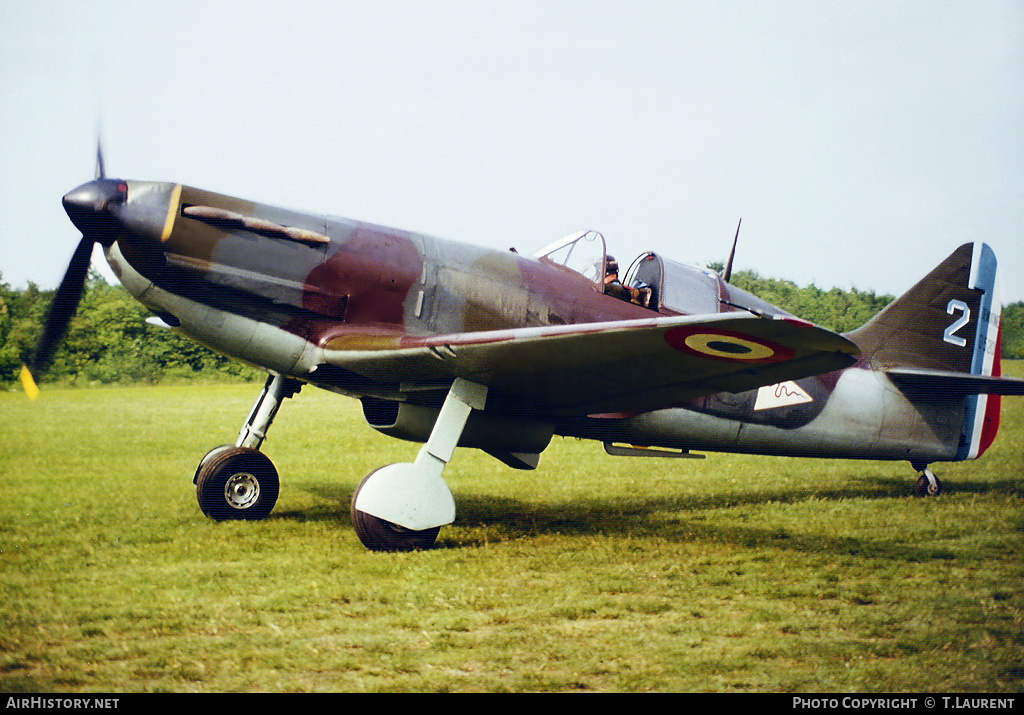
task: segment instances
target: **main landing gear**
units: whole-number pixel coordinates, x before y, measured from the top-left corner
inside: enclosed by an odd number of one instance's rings
[[[455,517],[455,501],[442,475],[453,454],[472,409],[483,410],[487,394],[487,387],[461,379],[455,379],[426,443],[419,452],[415,462],[391,464],[371,472],[360,484],[353,496],[351,508],[353,526],[362,543],[371,550],[388,551],[401,551],[427,548],[434,544],[441,526],[451,523]]]
[[[259,449],[282,401],[299,392],[302,382],[272,374],[268,379],[245,424],[235,445],[225,445],[212,449],[200,462],[194,478],[199,506],[204,514],[218,521],[229,520],[258,520],[267,517],[275,506],[279,492],[279,476],[272,462]]]
[[[912,463],[913,468],[919,472],[919,476],[915,488],[915,494],[922,497],[927,496],[938,496],[942,491],[942,484],[938,477],[934,474],[927,464],[917,463]]]
[[[455,504],[453,496],[442,475],[453,454],[471,412],[484,409],[487,393],[485,386],[457,378],[449,391],[428,439],[414,462],[392,464],[379,468],[365,477],[353,495],[351,509],[353,526],[362,543],[373,551],[404,551],[428,548],[435,543],[441,527],[455,520]],[[263,519],[272,511],[279,493],[279,476],[272,463],[259,449],[282,401],[300,391],[302,382],[276,375],[268,379],[235,445],[224,445],[211,450],[199,464],[194,478],[199,506],[206,515],[216,520]]]

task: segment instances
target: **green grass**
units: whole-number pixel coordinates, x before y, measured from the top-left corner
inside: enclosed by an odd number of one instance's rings
[[[259,389],[256,384],[49,390],[34,404],[18,393],[0,394],[0,691],[117,692],[156,691],[899,691],[1024,692],[1024,521],[1022,517],[1024,399],[1005,400],[1001,436],[981,461],[936,466],[947,492],[936,500],[910,497],[915,476],[908,464],[709,455],[705,461],[608,458],[598,444],[556,439],[535,472],[514,472],[484,454],[460,449],[446,475],[459,503],[457,523],[442,530],[438,549],[406,555],[365,552],[351,529],[347,508],[353,487],[376,465],[414,457],[417,446],[382,437],[363,424],[358,403],[310,388],[285,404],[264,448],[282,472],[282,494],[273,516],[260,523],[215,523],[201,516],[191,480],[198,459],[212,446],[233,440]],[[1024,375],[1019,362],[1006,371]]]

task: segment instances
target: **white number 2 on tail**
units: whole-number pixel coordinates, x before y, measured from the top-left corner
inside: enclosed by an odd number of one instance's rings
[[[947,306],[947,313],[951,315],[960,310],[961,315],[951,324],[945,329],[943,337],[944,341],[959,347],[965,347],[967,342],[964,337],[956,335],[957,331],[969,323],[971,314],[970,307],[961,300],[951,299]]]

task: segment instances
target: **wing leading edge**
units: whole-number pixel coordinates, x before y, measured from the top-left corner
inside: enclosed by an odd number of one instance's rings
[[[733,313],[477,332],[425,337],[404,336],[375,341],[352,340],[336,341],[325,346],[325,362],[373,384],[391,387],[406,396],[421,395],[433,385],[440,388],[459,377],[489,386],[488,409],[532,415],[577,416],[606,412],[624,412],[656,409],[715,392],[737,392],[844,368],[854,363],[859,349],[844,337],[805,321],[789,318],[768,319],[743,313]],[[373,341],[373,348],[339,349],[342,345],[365,345]]]

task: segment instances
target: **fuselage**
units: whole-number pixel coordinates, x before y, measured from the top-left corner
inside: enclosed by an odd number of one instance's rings
[[[374,385],[323,369],[328,351],[396,349],[413,337],[530,327],[605,322],[709,310],[786,313],[723,281],[715,272],[686,267],[647,253],[659,266],[639,264],[636,281],[648,271],[658,285],[647,284],[647,304],[607,295],[603,287],[604,264],[590,277],[546,257],[499,251],[336,217],[295,212],[176,184],[128,181],[126,203],[118,210],[119,238],[105,248],[108,263],[127,289],[169,326],[222,353],[271,371],[357,397],[374,396]],[[770,454],[934,461],[954,459],[966,403],[925,405],[912,401],[867,360],[849,368],[744,393],[718,393],[643,413],[562,417],[543,414],[516,416],[554,425],[554,433],[636,445]]]

